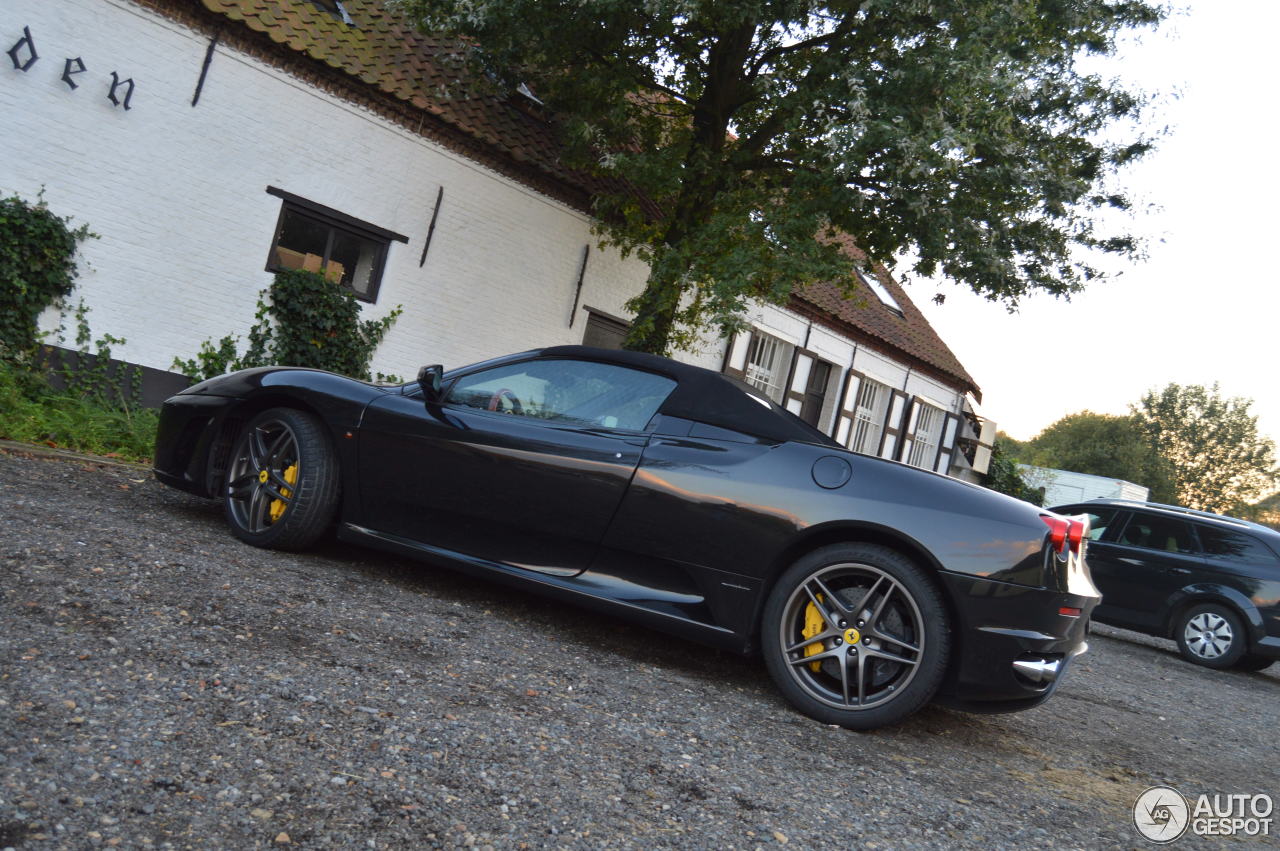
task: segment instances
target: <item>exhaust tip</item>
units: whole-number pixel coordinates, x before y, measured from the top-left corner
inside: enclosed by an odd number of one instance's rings
[[[1056,680],[1062,667],[1062,659],[1039,656],[1026,656],[1015,660],[1012,664],[1015,672],[1019,677],[1036,685],[1041,685],[1051,683]]]

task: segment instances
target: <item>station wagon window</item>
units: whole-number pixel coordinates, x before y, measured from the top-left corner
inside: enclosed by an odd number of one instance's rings
[[[1168,552],[1192,553],[1197,551],[1191,527],[1186,523],[1177,519],[1135,512],[1126,526],[1117,543],[1125,545]]]
[[[1094,541],[1100,540],[1114,524],[1114,520],[1117,513],[1117,509],[1101,508],[1094,508],[1084,512],[1088,518],[1090,530],[1088,536],[1089,540]],[[1115,537],[1113,533],[1108,539]]]
[[[1229,530],[1197,524],[1197,531],[1203,548],[1206,555],[1235,562],[1244,562],[1277,565],[1277,557],[1261,542],[1249,536]]]
[[[482,410],[562,423],[639,431],[644,429],[675,386],[676,381],[660,375],[604,363],[563,359],[525,361],[491,368],[459,378],[447,393],[446,403]]]

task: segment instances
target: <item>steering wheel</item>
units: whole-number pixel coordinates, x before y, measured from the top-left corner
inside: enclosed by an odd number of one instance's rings
[[[492,394],[487,405],[487,411],[497,412],[501,411],[504,398],[509,404],[509,409],[501,412],[512,414],[523,414],[522,405],[511,389],[503,388]]]

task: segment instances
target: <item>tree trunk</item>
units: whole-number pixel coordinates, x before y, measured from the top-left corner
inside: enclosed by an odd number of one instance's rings
[[[671,336],[684,286],[680,275],[673,270],[663,268],[667,264],[655,263],[652,267],[645,289],[636,300],[636,319],[623,342],[623,349],[667,356]]]
[[[753,20],[741,24],[716,40],[709,52],[706,86],[693,110],[692,117],[693,132],[684,160],[684,173],[678,198],[672,209],[658,254],[654,259],[644,292],[632,303],[636,308],[636,319],[622,344],[625,349],[667,356],[681,300],[688,285],[686,265],[671,256],[681,243],[707,221],[711,208],[727,177],[722,156],[728,136],[728,128],[732,112],[740,102],[743,68],[757,28]]]

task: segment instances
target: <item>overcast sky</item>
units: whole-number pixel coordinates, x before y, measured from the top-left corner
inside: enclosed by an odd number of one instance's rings
[[[983,389],[983,412],[1015,438],[1026,439],[1066,414],[1083,410],[1121,414],[1147,390],[1169,384],[1220,384],[1224,395],[1252,398],[1260,429],[1280,444],[1280,297],[1276,255],[1280,240],[1280,175],[1275,162],[1277,145],[1276,86],[1280,81],[1280,0],[1199,0],[1137,44],[1129,44],[1112,67],[1121,78],[1145,90],[1181,93],[1161,106],[1158,120],[1172,131],[1156,151],[1121,178],[1140,203],[1156,206],[1135,220],[1134,230],[1149,237],[1149,261],[1113,266],[1122,274],[1065,302],[1047,297],[1028,298],[1015,315],[954,285],[915,281],[907,291]],[[935,306],[930,299],[939,290],[947,295],[944,306]]]

